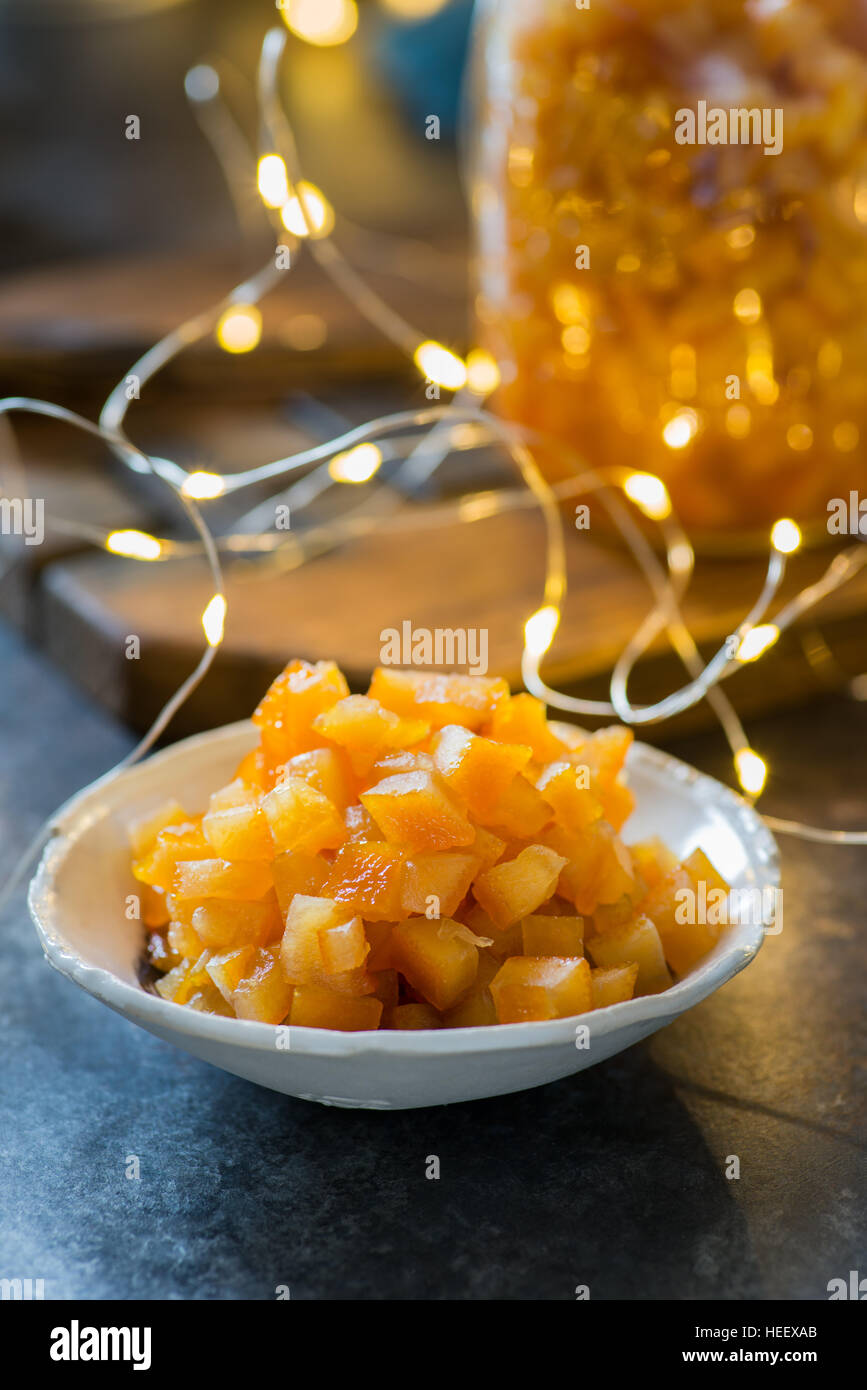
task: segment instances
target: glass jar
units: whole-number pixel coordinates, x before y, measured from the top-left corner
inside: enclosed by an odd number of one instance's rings
[[[478,258],[476,305],[480,336],[500,362],[503,384],[494,404],[506,417],[565,442],[593,465],[625,464],[663,476],[683,522],[710,538],[767,533],[767,522],[786,514],[825,530],[828,501],[866,485],[867,412],[867,0],[582,0],[477,0],[474,145],[471,186]],[[555,449],[536,454],[552,477],[571,470]]]

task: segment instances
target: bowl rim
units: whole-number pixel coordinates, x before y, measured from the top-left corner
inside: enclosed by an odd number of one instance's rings
[[[153,771],[183,753],[250,737],[253,727],[247,719],[181,739],[122,772],[102,776],[72,796],[52,817],[51,836],[30,883],[26,902],[48,963],[91,995],[123,1015],[164,1035],[174,1033],[205,1042],[272,1053],[346,1057],[352,1055],[445,1056],[551,1046],[575,1040],[578,1025],[589,1027],[591,1039],[605,1036],[620,1028],[671,1021],[716,990],[749,964],[764,943],[764,925],[735,923],[697,969],[661,993],[614,1004],[590,1013],[547,1021],[448,1029],[340,1031],[285,1024],[276,1025],[200,1013],[164,999],[83,958],[62,933],[54,921],[57,873],[87,829],[117,809],[98,800],[105,789],[123,786],[131,791]],[[779,887],[779,852],[773,836],[753,806],[728,787],[660,749],[636,742],[630,746],[627,763],[669,776],[689,788],[692,798],[712,803],[738,834],[759,888]],[[289,1031],[289,1047],[277,1046],[282,1031]]]

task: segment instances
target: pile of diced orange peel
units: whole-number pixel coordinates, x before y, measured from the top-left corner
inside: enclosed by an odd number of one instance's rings
[[[252,717],[259,737],[229,784],[213,794],[205,814],[188,815],[177,800],[158,809],[133,831],[133,873],[140,884],[149,962],[161,997],[200,1011],[261,1022],[352,1031],[480,1026],[571,1017],[664,989],[691,969],[715,944],[720,927],[682,919],[683,891],[728,887],[701,850],[681,864],[658,838],[627,847],[619,833],[634,806],[622,769],[633,734],[619,725],[594,732],[547,720],[544,704],[527,694],[511,695],[503,679],[376,669],[367,695],[352,694],[335,663],[293,661],[271,686]]]

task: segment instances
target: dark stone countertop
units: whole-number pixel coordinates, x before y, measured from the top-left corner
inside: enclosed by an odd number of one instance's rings
[[[863,1041],[867,856],[862,849],[812,847],[787,839],[783,847],[786,926],[742,975],[655,1038],[574,1078],[523,1094],[435,1110],[385,1113],[329,1109],[279,1096],[211,1068],[130,1025],[48,969],[20,899],[0,925],[0,1277],[44,1278],[47,1298],[273,1299],[277,1285],[289,1285],[294,1299],[573,1299],[576,1284],[589,1284],[592,1299],[823,1299],[829,1279],[867,1266],[864,1237]],[[7,633],[0,631],[0,869],[6,869],[46,814],[126,751],[131,740]],[[755,726],[752,738],[778,771],[765,802],[768,812],[867,824],[867,708],[837,697]],[[674,750],[709,771],[726,777],[727,756],[718,735],[702,735]],[[441,1180],[426,1180],[425,1161],[433,1153],[441,1159]],[[124,1177],[129,1154],[141,1159],[140,1181]],[[739,1155],[741,1177],[725,1178],[728,1155]]]

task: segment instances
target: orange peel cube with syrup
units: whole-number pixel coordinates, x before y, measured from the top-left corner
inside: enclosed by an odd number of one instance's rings
[[[262,808],[276,849],[282,852],[303,851],[317,853],[323,849],[334,849],[342,844],[346,833],[343,818],[328,797],[303,778],[290,775],[279,781],[262,799]]]
[[[253,714],[252,721],[260,730],[260,758],[258,762],[266,786],[272,785],[279,768],[295,755],[324,745],[324,739],[313,729],[314,719],[350,693],[345,679],[334,662],[319,662],[313,665],[304,661],[292,661],[273,683]]]
[[[393,921],[407,915],[402,905],[402,887],[405,868],[405,854],[399,849],[383,841],[358,841],[343,846],[335,857],[322,891],[335,900],[350,906],[366,921]]]
[[[514,956],[503,962],[490,987],[499,1023],[539,1021],[568,1017],[585,1013],[593,1008],[589,963],[583,958],[567,958]]]
[[[211,810],[203,816],[202,831],[218,857],[233,860],[272,860],[276,852],[268,821],[262,810],[256,804],[248,803]]]
[[[402,905],[409,914],[429,915],[429,909],[433,908],[436,916],[451,917],[458,909],[469,891],[473,879],[479,870],[479,860],[468,851],[464,852],[443,851],[439,853],[416,855],[406,861],[402,892]]]
[[[244,861],[231,862],[227,860],[215,858],[180,862],[176,864],[171,891],[178,897],[202,899],[211,898],[239,900],[260,899],[274,886],[269,864]]]
[[[389,841],[411,852],[435,851],[470,845],[475,839],[475,831],[466,815],[437,774],[420,770],[390,776],[361,795],[361,801]]]
[[[377,760],[391,750],[405,749],[425,738],[429,732],[429,724],[422,719],[404,718],[385,708],[377,701],[366,696],[352,695],[338,702],[314,720],[314,728],[327,739],[344,749],[355,773],[361,776],[369,771]]]
[[[567,750],[565,744],[549,725],[544,704],[529,694],[521,693],[498,703],[484,729],[485,735],[501,743],[530,746],[535,761],[543,763],[562,757]]]
[[[436,729],[452,724],[478,731],[502,701],[508,698],[508,686],[502,679],[456,675],[429,674],[379,667],[373,674],[369,694],[388,708],[406,717],[413,716],[427,720]]]
[[[423,997],[439,1011],[450,1008],[462,995],[470,990],[476,978],[478,967],[478,949],[468,938],[470,934],[451,919],[436,920],[412,919],[395,925],[392,937],[392,955],[396,968]]]
[[[327,898],[296,894],[289,909],[280,946],[280,956],[286,979],[293,984],[317,984],[338,993],[361,995],[372,992],[373,983],[364,967],[369,948],[360,919],[354,918],[344,905]],[[336,968],[337,957],[347,958],[350,953],[359,957],[355,965]],[[335,929],[356,922],[358,929],[352,926],[348,936],[331,935]]]
[[[294,990],[288,1019],[289,1025],[347,1031],[370,1031],[378,1028],[383,1012],[383,1003],[374,996],[354,997],[340,994],[321,986],[306,984],[297,986]]]
[[[587,941],[587,951],[596,967],[607,968],[624,964],[635,964],[638,968],[635,990],[637,995],[647,995],[661,992],[669,987],[672,981],[658,931],[649,917],[641,916],[623,926]]]
[[[531,914],[555,892],[561,871],[566,861],[553,850],[543,845],[534,844],[526,847],[513,860],[494,866],[476,879],[472,889],[476,898],[498,928],[502,930]]]
[[[613,966],[606,968],[598,967],[591,970],[591,992],[594,1009],[606,1007],[612,1004],[629,1001],[633,996],[639,968],[637,963],[632,962],[627,964]]]
[[[584,955],[584,923],[582,918],[576,916],[532,914],[523,918],[521,923],[523,954],[527,956],[578,957]]]
[[[532,756],[530,747],[497,743],[489,739],[481,737],[458,725],[450,725],[435,735],[432,745],[434,766],[451,790],[463,803],[471,814],[479,819],[490,818],[495,814],[500,799],[515,779],[516,774],[523,771]]]
[[[246,970],[232,994],[231,1001],[237,1017],[246,1020],[275,1024],[282,1023],[289,1011],[294,988],[287,982],[275,950],[267,948],[257,949]]]
[[[678,866],[654,885],[640,905],[641,912],[653,921],[659,935],[667,962],[676,975],[684,976],[715,946],[721,928],[715,911],[700,911],[702,899],[696,891],[693,880],[685,866]]]

